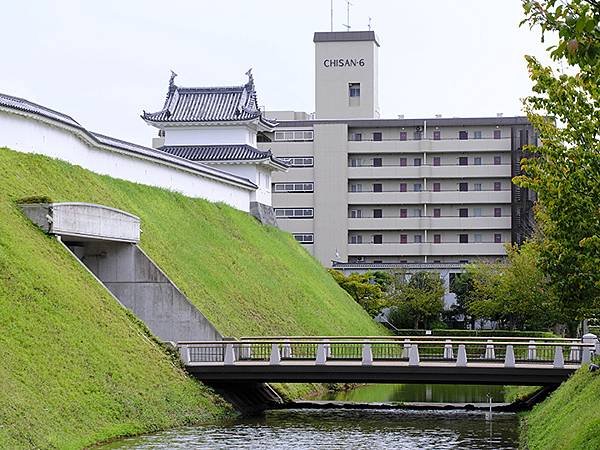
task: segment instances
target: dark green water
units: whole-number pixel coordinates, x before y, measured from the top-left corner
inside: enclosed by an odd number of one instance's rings
[[[498,450],[518,448],[518,418],[514,414],[494,413],[491,422],[482,411],[425,411],[394,409],[380,410],[335,409],[331,410],[305,409],[272,411],[259,418],[245,418],[233,422],[199,426],[167,431],[151,435],[127,439],[100,447],[102,449],[151,449],[155,450],[204,449],[433,449],[439,450],[456,449]],[[357,402],[405,402],[480,403],[486,402],[490,393],[494,402],[503,402],[504,395],[501,387],[479,386],[409,385],[367,385],[348,392],[325,395],[324,400],[343,400]]]

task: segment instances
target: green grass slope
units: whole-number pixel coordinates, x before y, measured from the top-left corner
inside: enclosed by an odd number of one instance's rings
[[[207,389],[186,377],[146,334],[146,330],[127,314],[57,241],[43,234],[20,213],[14,201],[25,196],[44,195],[56,201],[79,201],[99,203],[129,211],[143,218],[143,248],[223,333],[236,336],[247,334],[377,334],[382,332],[311,257],[286,233],[259,225],[253,218],[225,206],[191,199],[167,191],[115,180],[51,159],[0,149],[0,448],[77,448],[111,437],[155,430],[214,418],[228,411]]]
[[[356,335],[381,334],[382,330],[332,279],[320,265],[288,234],[271,227],[260,226],[254,218],[227,206],[189,198],[175,193],[97,175],[77,167],[43,157],[1,150],[0,155],[0,195],[7,201],[34,195],[47,195],[54,201],[77,201],[98,203],[128,211],[141,217],[143,230],[141,246],[215,325],[224,335],[237,336],[252,334],[287,334]]]
[[[536,407],[524,417],[525,422],[522,435],[523,447],[533,450],[584,450],[595,450],[600,449],[600,372],[590,373],[586,365],[564,383],[547,399]]]

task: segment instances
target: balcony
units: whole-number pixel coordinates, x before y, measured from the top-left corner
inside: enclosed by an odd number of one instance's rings
[[[501,165],[468,165],[464,166],[452,165],[433,166],[429,165],[415,166],[383,165],[385,166],[352,166],[348,167],[348,179],[388,179],[411,178],[433,178],[437,179],[446,178],[507,178],[511,177],[511,168],[510,164],[503,164]]]
[[[511,228],[511,217],[411,217],[407,218],[393,217],[374,218],[370,217],[356,218],[348,218],[348,230],[371,230],[375,231],[394,230],[462,230],[477,229],[481,230],[490,229],[498,230]]]
[[[387,191],[381,192],[365,191],[348,193],[348,203],[354,205],[382,205],[403,204],[407,205],[412,204],[473,204],[477,203],[484,204],[490,203],[499,204],[507,204],[511,202],[511,190],[491,191],[459,191],[453,190],[434,192],[430,191],[412,192]]]
[[[511,139],[508,137],[500,139],[451,139],[433,140],[429,139],[417,140],[410,140],[402,141],[398,139],[375,141],[370,140],[354,141],[348,141],[348,153],[399,153],[432,152],[438,153],[447,152],[511,152]]]
[[[471,256],[500,256],[506,254],[503,243],[489,243],[442,243],[438,244],[428,243],[415,243],[403,244],[395,243],[373,244],[348,244],[348,256],[446,256],[450,255]]]

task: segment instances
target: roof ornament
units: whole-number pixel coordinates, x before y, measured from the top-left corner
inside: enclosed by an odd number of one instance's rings
[[[249,91],[253,92],[254,90],[254,81],[252,73],[252,68],[249,68],[245,75],[248,76],[248,82],[246,83],[246,87],[247,85]]]
[[[175,91],[177,87],[174,82],[175,77],[177,77],[177,74],[172,70],[171,69],[171,74],[169,79],[169,83],[168,90],[166,98],[166,104],[169,100],[169,98],[174,91]]]
[[[252,67],[244,74],[248,77],[248,81],[244,87],[244,91],[238,108],[239,112],[244,111],[248,113],[252,114],[258,111],[256,104],[257,103],[256,94],[253,75],[252,74]]]

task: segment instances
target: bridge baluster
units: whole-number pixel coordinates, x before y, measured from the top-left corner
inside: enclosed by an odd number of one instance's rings
[[[458,354],[456,364],[457,367],[466,367],[467,365],[467,359],[466,348],[464,344],[460,344],[458,347]]]
[[[597,355],[598,345],[598,340],[597,336],[591,333],[587,333],[582,336],[582,342],[585,344],[594,345],[594,351]],[[586,363],[591,361],[592,348],[588,347],[582,348],[582,363]]]
[[[528,350],[528,359],[531,360],[536,360],[537,358],[537,351],[534,339],[529,341]]]
[[[319,343],[317,346],[316,359],[315,363],[318,365],[322,365],[326,363],[327,359],[327,350],[324,343]]]
[[[191,361],[190,347],[186,345],[184,345],[180,347],[180,352],[181,358],[184,364],[186,365],[190,363]]]
[[[229,343],[225,345],[224,365],[232,365],[234,364],[236,359],[235,356],[234,351],[233,344]]]
[[[281,360],[281,356],[280,349],[278,343],[273,343],[269,363],[272,365],[276,365],[280,364]]]
[[[490,340],[487,340],[488,345],[487,343],[486,347],[485,354],[484,358],[487,359],[491,359],[491,360],[495,359],[495,349],[493,344],[491,343],[494,341]]]
[[[362,365],[372,365],[373,361],[373,357],[371,345],[370,343],[364,343],[362,349]]]
[[[570,346],[569,360],[574,361],[578,361],[580,358],[580,348],[575,346]]]
[[[240,352],[240,359],[244,359],[248,360],[252,358],[252,351],[251,344],[245,343],[241,345]]]
[[[450,338],[445,340],[446,344],[444,346],[444,359],[454,359],[453,347],[452,346]]]
[[[508,344],[507,346],[506,344],[506,350],[505,357],[504,366],[510,368],[514,368],[515,366],[515,357],[513,345]]]
[[[289,341],[285,341],[283,345],[282,352],[282,358],[287,359],[288,359],[292,358],[293,354],[292,353],[292,349],[291,345]]]
[[[409,349],[409,360],[408,365],[411,366],[418,366],[420,361],[418,346],[417,344],[412,344]]]
[[[401,358],[408,358],[409,356],[409,350],[411,346],[410,341],[410,339],[404,339],[403,349],[402,353]]]
[[[554,357],[553,366],[555,368],[564,368],[564,358],[562,346],[556,346],[555,349],[555,353]]]

